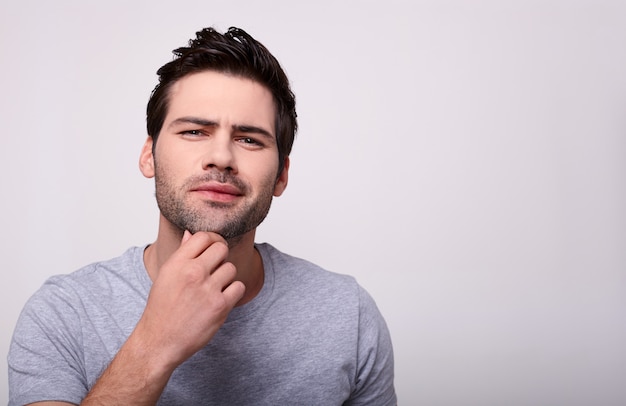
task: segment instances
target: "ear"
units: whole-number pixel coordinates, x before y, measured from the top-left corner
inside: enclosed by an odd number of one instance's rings
[[[146,178],[150,178],[154,177],[155,173],[154,158],[152,150],[153,146],[153,138],[150,136],[148,136],[142,148],[141,153],[139,159],[139,168],[142,173]]]
[[[287,186],[288,180],[288,174],[290,162],[289,157],[284,157],[284,164],[283,169],[278,178],[276,182],[273,195],[276,197],[281,196]]]

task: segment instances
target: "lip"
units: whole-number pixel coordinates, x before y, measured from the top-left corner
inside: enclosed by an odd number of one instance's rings
[[[191,189],[191,192],[197,193],[210,200],[221,202],[230,202],[243,195],[240,189],[232,184],[215,182],[209,182],[196,186]]]

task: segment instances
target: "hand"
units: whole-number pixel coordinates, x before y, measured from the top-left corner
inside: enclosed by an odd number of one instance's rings
[[[145,310],[133,334],[139,334],[151,353],[159,357],[159,364],[164,367],[174,368],[205,346],[216,333],[225,321],[230,311],[243,296],[246,287],[239,281],[234,281],[236,270],[233,264],[225,261],[228,255],[228,245],[222,237],[215,233],[199,232],[193,235],[185,231],[181,245],[161,267],[150,292]]]
[[[215,233],[199,232],[192,236],[189,232],[185,232],[180,246],[162,266],[150,292],[144,312],[133,332],[80,405],[100,405],[119,404],[150,405],[156,404],[174,369],[208,343],[222,325],[235,304],[243,297],[245,287],[241,281],[234,281],[236,270],[234,265],[225,261],[228,255],[228,247],[224,239]]]

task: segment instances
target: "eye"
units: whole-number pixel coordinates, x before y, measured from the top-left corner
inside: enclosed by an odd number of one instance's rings
[[[254,147],[263,147],[263,144],[256,139],[251,137],[242,137],[237,139],[237,141],[247,146]]]
[[[201,131],[199,130],[183,130],[185,131],[181,131],[180,134],[183,135],[197,136],[202,135]]]

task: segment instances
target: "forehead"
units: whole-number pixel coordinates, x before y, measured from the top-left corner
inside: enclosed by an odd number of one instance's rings
[[[173,84],[169,91],[168,104],[168,111],[164,122],[168,123],[181,117],[192,116],[214,120],[218,122],[224,121],[230,124],[244,124],[261,126],[274,133],[274,127],[275,107],[272,94],[266,87],[257,82],[247,78],[211,71],[204,71],[185,76]]]

